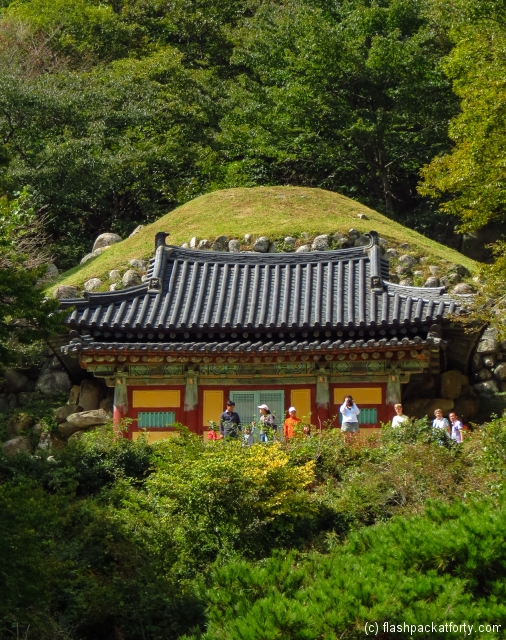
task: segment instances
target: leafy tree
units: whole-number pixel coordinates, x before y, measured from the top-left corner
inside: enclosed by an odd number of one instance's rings
[[[0,202],[0,366],[17,360],[17,344],[26,344],[46,338],[61,328],[62,314],[57,312],[58,300],[46,300],[38,282],[46,270],[47,256],[40,250],[44,240],[40,226],[30,206],[28,194],[22,194],[17,201],[17,207],[13,207],[4,200]]]
[[[461,231],[478,229],[491,220],[505,220],[506,186],[504,173],[506,130],[506,98],[504,50],[506,43],[506,17],[503,1],[470,2],[462,0],[443,7],[437,4],[438,18],[449,26],[454,47],[444,63],[445,72],[453,82],[453,89],[460,99],[461,113],[452,119],[449,134],[454,144],[452,151],[445,155],[439,155],[423,169],[420,191],[423,195],[440,198],[445,195],[446,201],[440,206],[443,211],[461,219]]]
[[[440,58],[449,50],[449,43],[429,22],[424,12],[424,3],[399,0],[371,4],[357,0],[339,4],[290,2],[282,6],[265,2],[237,33],[233,62],[239,70],[237,80],[231,84],[226,112],[221,122],[220,141],[226,160],[224,184],[289,183],[325,187],[367,200],[376,207],[382,200],[384,209],[392,214],[396,209],[401,216],[417,207],[415,188],[419,166],[446,147],[446,123],[455,108],[449,85],[440,66]]]
[[[60,266],[74,264],[79,256],[89,251],[93,236],[105,228],[125,234],[139,221],[152,221],[177,204],[200,192],[197,166],[206,155],[208,112],[214,109],[206,88],[207,72],[187,71],[181,63],[181,54],[171,48],[165,48],[141,59],[124,59],[86,73],[57,72],[28,79],[17,69],[0,78],[0,135],[4,141],[4,155],[9,159],[0,178],[5,190],[12,193],[18,185],[30,185],[35,209],[46,211],[46,229],[55,241],[51,248],[59,255]]]

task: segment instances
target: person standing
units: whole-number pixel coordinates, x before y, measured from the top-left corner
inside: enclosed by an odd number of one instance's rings
[[[408,422],[409,422],[409,418],[403,414],[403,408],[401,404],[397,403],[394,406],[396,413],[392,420],[392,427],[399,427]]]
[[[240,418],[237,412],[235,412],[235,401],[229,400],[225,411],[220,415],[220,432],[224,438],[237,438],[241,429],[241,423]]]
[[[436,409],[434,413],[435,417],[432,423],[433,428],[443,429],[445,431],[450,435],[450,426],[447,418],[443,418],[443,411],[440,409]]]
[[[352,396],[346,395],[340,409],[342,416],[341,431],[349,433],[355,433],[359,432],[358,416],[361,412],[353,400]]]
[[[288,409],[288,416],[284,422],[284,426],[283,430],[284,432],[284,437],[287,439],[292,438],[295,434],[295,427],[301,423],[301,419],[296,416],[296,410],[293,406]]]
[[[260,441],[263,442],[268,442],[268,432],[270,431],[274,434],[277,430],[276,420],[274,415],[271,412],[266,404],[263,404],[258,406],[260,413],[260,424],[261,422]]]
[[[449,417],[451,427],[451,431],[450,435],[451,439],[458,443],[463,443],[463,435],[464,428],[463,424],[459,419],[459,418],[455,412],[450,412]]]

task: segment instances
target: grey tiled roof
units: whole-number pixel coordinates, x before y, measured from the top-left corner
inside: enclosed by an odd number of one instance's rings
[[[187,353],[193,354],[204,353],[273,353],[296,352],[343,351],[357,349],[363,350],[370,349],[425,347],[439,342],[430,336],[423,338],[416,335],[413,339],[409,337],[374,340],[307,340],[303,341],[297,340],[275,342],[271,341],[266,343],[260,340],[256,342],[225,341],[219,342],[211,341],[187,342],[145,343],[128,343],[84,341],[77,339],[72,340],[70,344],[64,348],[64,352],[68,354],[104,352],[102,351],[121,352],[125,351],[150,353],[154,352]]]
[[[401,286],[388,282],[388,262],[381,258],[377,235],[372,231],[370,246],[319,252],[270,254],[213,252],[192,250],[165,245],[164,239],[157,238],[157,249],[148,271],[150,279],[146,284],[113,292],[87,294],[86,299],[61,300],[62,307],[76,307],[66,321],[69,327],[110,330],[113,334],[149,330],[159,333],[189,329],[269,329],[330,327],[345,328],[406,325],[437,321],[458,310],[457,303],[446,294],[443,287],[427,288]]]

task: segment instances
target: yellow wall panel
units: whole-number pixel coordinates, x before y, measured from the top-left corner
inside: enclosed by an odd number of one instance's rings
[[[209,420],[218,423],[221,414],[224,410],[224,395],[223,391],[217,390],[204,390],[203,395],[203,420],[204,426],[209,427]]]
[[[157,408],[180,407],[180,390],[134,390],[132,404],[134,408],[142,407],[143,408]]]
[[[292,389],[291,392],[291,406],[295,407],[297,412],[296,415],[300,418],[305,420],[310,421],[311,407],[311,389]]]
[[[376,405],[382,404],[382,387],[341,387],[334,389],[334,401],[336,405],[341,405],[345,396],[347,395],[351,395],[358,406],[367,404]]]
[[[151,444],[152,442],[159,441],[165,438],[169,438],[179,436],[179,432],[175,431],[138,431],[132,433],[132,439],[135,441],[144,434],[147,438],[148,444]]]

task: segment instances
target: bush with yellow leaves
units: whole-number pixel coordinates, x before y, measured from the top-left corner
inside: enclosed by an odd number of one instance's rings
[[[293,541],[293,537],[301,536],[316,514],[307,489],[316,478],[313,460],[294,464],[280,443],[261,444],[245,447],[238,441],[218,441],[207,447],[193,436],[187,435],[182,438],[175,438],[157,447],[155,471],[146,483],[151,507],[154,503],[161,516],[171,521],[171,538],[177,539],[183,565],[189,566],[207,562],[217,555],[231,556],[240,551],[251,557],[264,556],[269,549],[283,546]]]

